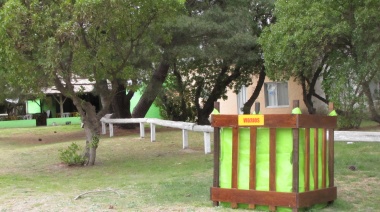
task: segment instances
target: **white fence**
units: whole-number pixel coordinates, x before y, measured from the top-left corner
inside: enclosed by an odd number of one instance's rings
[[[110,125],[109,126],[110,137],[114,136],[113,124],[139,123],[140,127],[140,137],[143,138],[145,137],[145,131],[144,126],[146,123],[150,124],[151,138],[151,142],[154,142],[156,139],[156,132],[155,127],[156,125],[174,128],[182,129],[182,135],[183,149],[187,149],[189,147],[188,140],[188,131],[192,131],[203,132],[204,136],[204,148],[205,154],[211,153],[211,146],[210,135],[214,130],[212,126],[206,125],[196,125],[195,123],[183,122],[164,120],[153,118],[140,118],[118,119],[110,119],[111,114],[108,114],[101,118],[102,128],[102,134],[106,134],[106,124]]]

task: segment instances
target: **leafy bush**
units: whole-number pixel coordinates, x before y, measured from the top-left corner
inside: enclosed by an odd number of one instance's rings
[[[70,166],[77,165],[83,165],[85,162],[85,158],[83,153],[82,155],[81,147],[77,145],[77,144],[73,142],[67,149],[63,149],[59,150],[60,154],[59,155],[60,160],[64,163]]]
[[[339,115],[338,118],[337,122],[338,120],[337,126],[338,124],[338,129],[344,130],[347,129],[357,129],[359,128],[363,118],[363,114],[355,111],[350,112],[352,113],[347,113]]]

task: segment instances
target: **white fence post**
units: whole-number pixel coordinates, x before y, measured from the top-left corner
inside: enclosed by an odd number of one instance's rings
[[[178,122],[166,120],[162,120],[153,118],[152,119],[142,118],[118,119],[110,119],[112,114],[108,114],[101,119],[102,129],[102,134],[106,134],[106,128],[108,123],[109,129],[110,137],[114,137],[114,130],[113,125],[120,123],[139,123],[140,127],[140,137],[143,138],[145,137],[145,133],[144,124],[149,122],[150,126],[151,138],[151,142],[156,142],[156,125],[164,126],[173,128],[182,129],[183,149],[189,148],[188,133],[189,130],[193,131],[202,132],[204,133],[204,148],[205,154],[211,153],[211,148],[210,133],[214,130],[212,126],[206,125],[197,125],[193,123],[185,122]]]
[[[184,129],[183,128],[182,133],[183,145],[183,149],[187,149],[189,147],[188,142],[188,131]]]
[[[102,121],[101,123],[102,127],[102,133],[103,135],[106,134],[106,123]]]
[[[207,154],[211,153],[211,146],[210,137],[210,133],[208,132],[204,132],[204,146],[205,154]]]
[[[109,125],[110,137],[113,137],[114,136],[114,132],[113,123],[109,123]]]
[[[151,123],[150,122],[151,136],[151,142],[155,142],[156,141],[155,130],[155,124]]]
[[[144,124],[143,122],[138,123],[140,124],[140,138],[144,138],[145,137],[145,133]]]

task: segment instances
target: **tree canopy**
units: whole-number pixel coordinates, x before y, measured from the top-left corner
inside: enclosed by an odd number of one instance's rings
[[[262,70],[263,64],[260,45],[257,43],[257,39],[260,35],[263,28],[272,17],[272,13],[273,5],[271,1],[260,1],[242,0],[240,1],[187,1],[187,8],[188,14],[177,18],[176,22],[167,29],[173,32],[173,47],[169,50],[174,59],[175,67],[169,81],[181,94],[180,96],[166,95],[165,100],[167,104],[170,98],[175,99],[179,99],[178,107],[170,107],[174,109],[181,108],[178,113],[188,111],[188,107],[194,107],[196,111],[196,116],[199,124],[208,124],[208,118],[213,109],[214,102],[221,98],[226,98],[227,87],[236,91],[243,86],[249,86],[252,82],[252,77],[259,74]],[[190,101],[193,103],[187,106],[183,103]]]
[[[154,48],[151,33],[156,33],[163,37],[170,39],[159,25],[174,17],[181,7],[180,2],[173,0],[161,0],[99,1],[89,1],[85,0],[73,1],[29,1],[9,0],[3,6],[0,13],[2,19],[0,33],[1,56],[2,64],[6,64],[6,68],[1,70],[12,85],[29,91],[40,92],[42,88],[53,85],[63,94],[72,99],[85,124],[88,164],[94,165],[99,138],[100,119],[108,110],[111,101],[117,90],[118,80],[141,79],[140,75],[146,73],[140,71],[142,60],[149,50],[151,55],[159,57],[160,53],[159,48]],[[93,82],[96,91],[102,101],[103,106],[100,111],[96,111],[94,106],[82,99],[75,93],[73,83],[77,78],[86,78]]]
[[[315,112],[312,107],[311,96],[315,96],[324,102],[333,101],[337,107],[343,108],[343,103],[349,103],[352,111],[360,98],[363,85],[368,84],[378,73],[380,41],[379,32],[379,27],[380,20],[374,8],[378,8],[380,3],[374,0],[334,1],[278,0],[275,7],[275,14],[278,21],[266,30],[260,40],[264,50],[265,64],[268,76],[274,79],[287,79],[291,76],[295,77],[304,87],[304,100],[311,113]],[[323,98],[315,92],[314,87],[317,79],[323,76],[324,86],[327,98]],[[347,88],[351,90],[349,99],[343,99],[343,93],[347,93]],[[356,100],[351,101],[354,96]]]

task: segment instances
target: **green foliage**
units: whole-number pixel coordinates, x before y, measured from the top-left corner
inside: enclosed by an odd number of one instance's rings
[[[192,103],[192,99],[190,99],[190,90],[185,87],[186,83],[182,81],[181,76],[178,75],[177,77],[173,76],[176,74],[172,74],[168,76],[168,77],[162,91],[156,100],[157,105],[160,107],[160,113],[163,118],[168,120],[181,121],[185,121],[194,122],[196,118],[196,109]]]
[[[91,147],[93,148],[97,148],[100,140],[100,136],[98,135],[93,135],[91,143]]]
[[[70,166],[77,165],[83,165],[85,162],[85,158],[83,153],[81,147],[74,142],[72,143],[66,148],[68,149],[63,149],[59,150],[59,157],[62,162]]]
[[[363,119],[363,114],[360,112],[352,111],[349,113],[345,113],[341,115],[339,115],[337,121],[337,125],[338,129],[344,130],[347,129],[358,129]]]
[[[5,74],[1,73],[12,86],[21,90],[39,92],[47,87],[53,86],[65,96],[72,99],[75,106],[80,113],[90,117],[82,117],[86,128],[95,129],[99,124],[99,119],[107,112],[118,87],[117,82],[124,82],[127,88],[128,80],[141,82],[150,77],[151,71],[154,67],[161,52],[154,39],[160,38],[168,42],[170,36],[162,29],[162,24],[174,18],[181,10],[182,4],[176,0],[137,0],[115,1],[111,0],[45,1],[33,0],[29,1],[9,0],[2,7],[0,13],[1,20],[0,25],[0,72],[2,64],[6,64]],[[102,101],[102,108],[97,112],[91,102],[81,99],[72,84],[79,79],[89,79],[94,85],[95,90]],[[128,87],[132,90],[137,87]]]
[[[208,115],[212,112],[213,102],[220,98],[227,99],[227,90],[230,89],[237,91],[243,86],[251,85],[253,76],[258,74],[263,67],[262,53],[260,45],[256,42],[268,20],[272,19],[273,1],[260,1],[242,0],[236,1],[228,0],[226,1],[186,1],[186,7],[188,13],[177,18],[175,22],[165,28],[173,34],[173,41],[168,49],[174,58],[171,62],[175,68],[173,68],[176,76],[174,80],[170,79],[173,86],[167,88],[166,93],[175,94],[170,96],[175,103],[172,105],[180,105],[183,98],[187,101],[191,101],[191,105],[185,108],[195,110],[190,114],[204,114]],[[198,116],[198,120],[203,118]],[[187,97],[180,97],[184,95]]]
[[[182,4],[176,0],[161,0],[97,1],[82,0],[78,1],[32,1],[22,2],[15,0],[11,0],[6,2],[0,12],[1,21],[0,34],[0,56],[1,64],[7,64],[5,76],[12,86],[26,90],[41,91],[42,88],[58,83],[57,78],[64,80],[66,85],[74,78],[87,78],[94,82],[99,94],[101,94],[100,85],[103,80],[107,79],[112,82],[116,79],[144,81],[149,76],[152,65],[161,54],[153,39],[170,40],[170,35],[163,30],[162,24],[174,18],[181,10]],[[68,85],[65,88],[67,97],[74,94]],[[108,97],[111,92],[106,92]]]
[[[380,19],[375,11],[380,5],[380,1],[370,0],[339,1],[319,0],[277,0],[276,5],[276,12],[277,22],[265,30],[259,41],[263,47],[267,74],[270,78],[279,80],[293,77],[309,86],[313,86],[311,82],[314,77],[323,77],[323,87],[327,96],[328,100],[339,106],[338,108],[348,113],[356,113],[352,110],[358,110],[358,105],[363,104],[361,89],[361,85],[371,81],[379,76],[380,52],[380,43],[379,30]],[[316,71],[323,69],[321,73]]]

